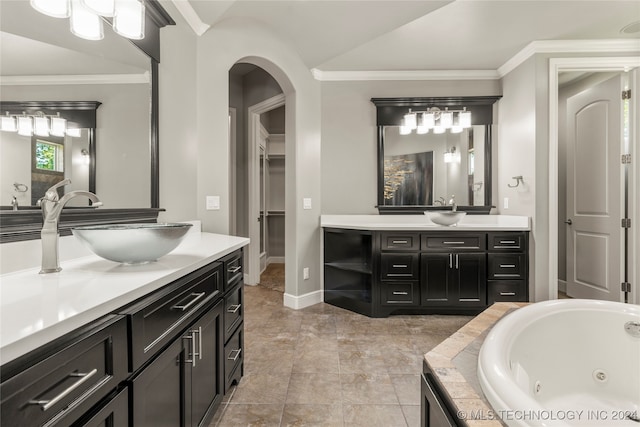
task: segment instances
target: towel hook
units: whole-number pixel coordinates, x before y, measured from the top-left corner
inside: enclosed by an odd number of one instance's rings
[[[524,186],[523,176],[515,176],[511,178],[517,181],[515,185],[507,184],[509,188],[516,188],[522,183]]]
[[[24,192],[28,191],[28,187],[27,185],[15,182],[14,183],[13,185],[16,192]]]

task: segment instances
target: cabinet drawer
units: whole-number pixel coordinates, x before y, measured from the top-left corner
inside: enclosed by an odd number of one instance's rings
[[[528,302],[526,283],[524,280],[516,280],[514,281],[488,281],[488,304],[490,305],[496,302],[501,302],[505,301],[512,302]]]
[[[222,259],[224,266],[224,289],[225,291],[229,289],[243,279],[244,272],[243,265],[243,254],[242,250],[238,250],[228,255]]]
[[[414,233],[383,232],[381,235],[381,250],[419,250],[420,239],[418,234]]]
[[[69,425],[111,392],[127,376],[127,327],[125,318],[121,316],[110,316],[102,320],[53,342],[48,348],[55,349],[49,352],[37,350],[3,366],[3,377],[12,372],[18,372],[0,384],[1,408],[1,426],[32,426],[41,425],[55,418],[50,425]]]
[[[224,327],[225,333],[224,338],[226,343],[240,323],[242,323],[244,306],[243,295],[243,284],[241,283],[225,296]]]
[[[431,250],[436,251],[457,249],[462,250],[484,250],[486,247],[486,239],[485,234],[471,234],[459,235],[455,233],[448,233],[446,234],[434,235],[426,234],[422,236],[422,248],[427,251]]]
[[[240,366],[243,362],[243,329],[241,326],[233,335],[224,347],[224,364],[225,386],[224,385],[225,393],[229,388],[236,377],[237,379],[236,373]]]
[[[520,279],[524,278],[525,272],[525,255],[516,253],[515,254],[507,253],[503,253],[499,254],[489,254],[488,261],[488,275],[489,279]]]
[[[503,232],[499,233],[491,232],[487,234],[489,240],[488,245],[490,251],[499,251],[503,250],[510,251],[525,251],[526,233],[512,233],[514,232],[507,233]]]
[[[174,283],[165,290],[153,295],[132,307],[128,313],[131,317],[131,370],[135,371],[147,360],[179,334],[195,316],[197,311],[216,296],[221,295],[222,279],[222,263],[215,262]]]
[[[415,306],[419,305],[420,298],[419,291],[419,282],[389,282],[381,284],[381,303],[384,305],[396,305]]]
[[[383,253],[381,256],[381,278],[384,280],[418,280],[419,276],[419,253]]]

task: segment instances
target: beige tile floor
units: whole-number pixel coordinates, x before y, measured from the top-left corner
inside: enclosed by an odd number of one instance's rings
[[[369,427],[420,426],[420,377],[423,355],[470,320],[472,316],[394,316],[383,319],[373,319],[322,303],[300,310],[294,310],[283,307],[281,289],[260,286],[245,286],[245,374],[240,384],[229,391],[210,426],[365,426]]]

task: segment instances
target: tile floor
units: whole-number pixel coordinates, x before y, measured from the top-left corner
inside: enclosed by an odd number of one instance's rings
[[[245,286],[245,375],[239,385],[231,389],[225,398],[211,426],[364,426],[371,427],[420,426],[420,377],[423,355],[470,320],[472,316],[394,316],[384,319],[373,319],[322,303],[298,311],[282,307],[282,289],[272,285]]]

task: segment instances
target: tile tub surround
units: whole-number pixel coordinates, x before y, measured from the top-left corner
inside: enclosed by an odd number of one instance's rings
[[[38,274],[40,267],[0,275],[0,364],[6,363],[71,331],[105,315],[187,274],[248,244],[250,239],[209,233],[197,233],[186,237],[178,248],[155,262],[141,265],[124,265],[105,260],[95,255],[91,255],[61,262],[63,270],[57,273]]]
[[[468,417],[472,414],[485,414],[488,419],[492,413],[491,407],[482,394],[476,375],[477,358],[480,347],[488,332],[495,323],[512,310],[525,306],[527,303],[498,302],[492,305],[429,352],[425,354],[424,358],[456,409]],[[499,427],[505,425],[498,420],[485,419],[481,420],[466,419],[466,424],[470,427]]]
[[[321,215],[321,226],[329,228],[341,228],[359,230],[397,230],[441,231],[446,230],[456,231],[473,230],[480,231],[484,230],[505,231],[531,231],[530,218],[526,216],[496,215],[466,215],[456,226],[441,226],[434,223],[425,215]]]

